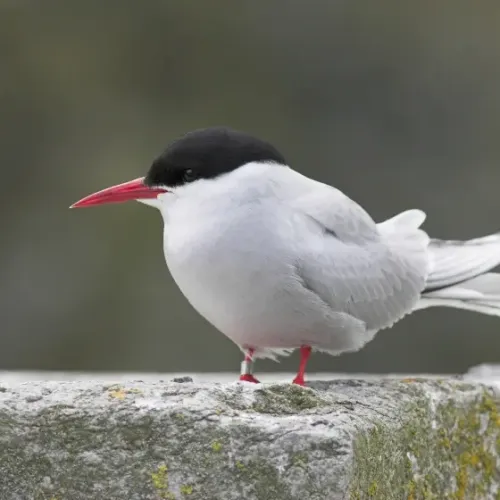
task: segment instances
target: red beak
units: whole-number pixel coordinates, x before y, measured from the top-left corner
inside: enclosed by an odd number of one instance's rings
[[[140,199],[156,198],[161,193],[167,192],[167,190],[159,188],[152,188],[144,185],[144,178],[143,177],[113,186],[107,188],[87,196],[73,204],[70,208],[77,208],[110,203],[116,203]]]

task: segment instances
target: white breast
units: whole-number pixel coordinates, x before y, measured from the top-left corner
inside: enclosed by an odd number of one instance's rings
[[[258,341],[255,337],[268,336],[271,330],[279,330],[280,326],[275,324],[280,315],[276,308],[280,304],[279,296],[289,279],[293,248],[286,248],[284,244],[290,237],[286,233],[292,230],[290,225],[282,224],[283,218],[277,213],[259,204],[215,206],[208,203],[189,207],[174,207],[164,232],[164,251],[168,267],[178,286],[195,309],[217,328],[239,344]],[[263,212],[270,217],[263,223]]]

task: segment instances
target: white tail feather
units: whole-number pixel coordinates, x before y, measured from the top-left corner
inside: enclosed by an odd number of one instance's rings
[[[429,246],[430,269],[426,284],[426,292],[451,286],[471,279],[489,271],[500,264],[500,233],[467,241],[450,241],[431,239]]]
[[[464,309],[490,315],[500,316],[500,274],[488,272],[500,265],[500,232],[486,237],[462,241],[431,239],[428,246],[429,271],[426,281],[426,286],[419,301],[413,310],[438,306]],[[413,209],[401,213],[383,222],[378,224],[379,231],[386,236],[394,236],[403,237],[403,241],[412,246],[413,238],[424,233],[418,229],[425,219],[425,213],[417,209]]]
[[[399,233],[402,231],[414,230],[419,228],[425,220],[426,215],[422,210],[416,209],[410,209],[398,214],[387,220],[376,225],[380,231],[385,234]]]
[[[473,278],[458,284],[436,290],[423,293],[422,297],[415,308],[415,310],[431,307],[440,306],[449,307],[473,311],[489,315],[500,316],[500,274],[496,273],[487,273]]]

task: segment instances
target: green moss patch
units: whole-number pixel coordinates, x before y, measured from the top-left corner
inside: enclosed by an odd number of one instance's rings
[[[330,404],[327,400],[311,389],[289,384],[284,385],[273,385],[256,391],[255,401],[250,408],[256,412],[276,415],[283,414],[294,414]]]
[[[351,500],[373,499],[388,500],[430,500],[459,500],[500,498],[495,488],[500,483],[500,469],[497,465],[500,449],[500,405],[489,390],[478,391],[476,400],[469,398],[461,404],[459,399],[434,401],[429,397],[422,397],[416,402],[411,404],[402,415],[403,421],[397,429],[386,423],[378,423],[357,438],[355,445],[355,465],[350,494]]]

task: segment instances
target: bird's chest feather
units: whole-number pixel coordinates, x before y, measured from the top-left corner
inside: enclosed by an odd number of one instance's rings
[[[165,257],[172,276],[181,290],[191,303],[204,315],[215,314],[223,317],[230,309],[233,315],[236,310],[263,307],[267,294],[272,294],[274,288],[280,286],[280,280],[289,274],[289,267],[292,260],[293,245],[286,245],[288,229],[282,218],[280,226],[275,219],[278,213],[269,217],[269,212],[258,206],[244,206],[230,212],[200,210],[195,213],[187,213],[174,217],[165,225],[164,242]],[[265,211],[267,218],[262,217]]]

